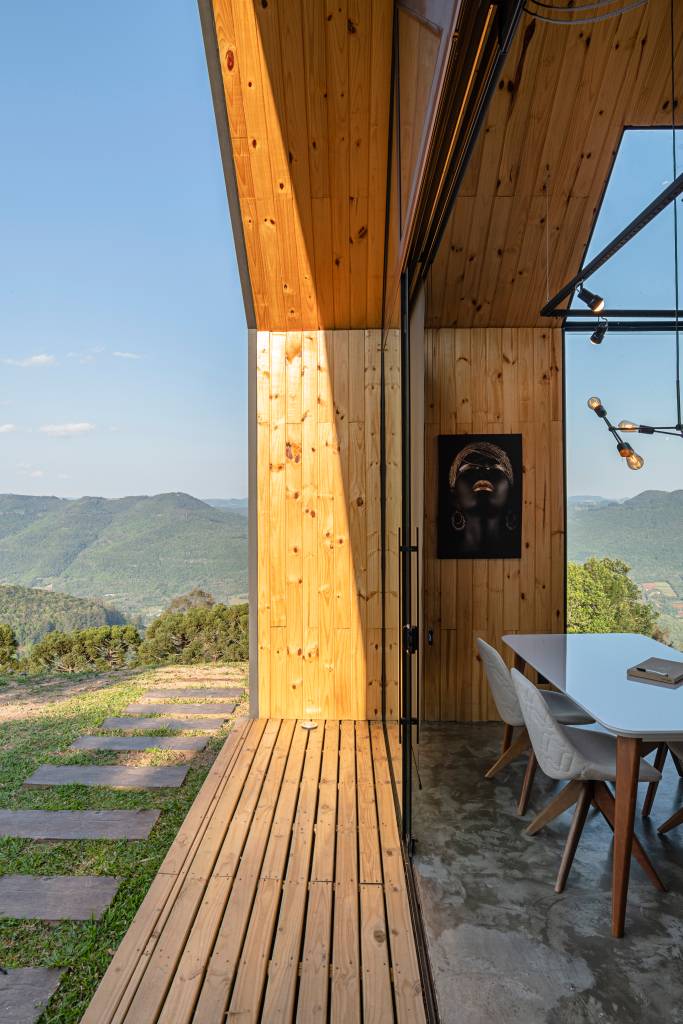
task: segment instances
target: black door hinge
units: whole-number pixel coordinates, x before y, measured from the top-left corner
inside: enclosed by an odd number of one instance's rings
[[[418,651],[419,635],[417,626],[406,624],[403,628],[403,645],[404,653],[410,655],[415,655]]]

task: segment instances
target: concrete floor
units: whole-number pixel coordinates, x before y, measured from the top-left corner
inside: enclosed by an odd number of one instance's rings
[[[633,862],[624,940],[610,938],[611,832],[601,816],[591,810],[565,892],[556,896],[553,887],[572,812],[563,815],[535,837],[525,836],[522,828],[558,787],[538,772],[527,819],[517,819],[515,809],[525,762],[521,761],[490,782],[482,774],[498,755],[502,726],[441,724],[424,729],[419,754],[423,790],[414,793],[414,829],[417,840],[414,867],[427,931],[430,956],[442,1024],[608,1024],[680,1024],[683,1020],[683,826],[660,839],[655,828],[683,803],[683,785],[669,760],[649,824],[637,816],[636,829],[669,891],[660,895]],[[645,787],[639,786],[638,816]]]

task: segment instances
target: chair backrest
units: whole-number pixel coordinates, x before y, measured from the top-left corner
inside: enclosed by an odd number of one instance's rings
[[[499,714],[505,723],[512,726],[519,726],[524,724],[522,712],[511,680],[510,671],[498,651],[479,637],[476,642],[485,670],[490,689]]]
[[[511,676],[534,752],[541,768],[546,775],[554,779],[570,779],[580,777],[582,770],[586,763],[585,759],[571,742],[567,731],[555,721],[541,692],[522,674],[515,669],[511,669]]]

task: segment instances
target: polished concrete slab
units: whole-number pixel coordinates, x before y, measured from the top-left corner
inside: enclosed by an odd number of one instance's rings
[[[610,938],[612,835],[603,818],[591,810],[565,893],[556,895],[553,888],[572,812],[566,813],[532,839],[523,833],[524,826],[558,788],[538,773],[527,818],[519,819],[514,811],[524,769],[523,759],[492,781],[482,775],[499,751],[501,726],[440,724],[424,728],[418,753],[423,788],[414,795],[414,829],[417,841],[414,863],[442,1024],[489,1024],[500,1021],[528,1024],[681,1024],[683,1020],[683,827],[660,839],[655,828],[683,803],[683,785],[669,759],[649,823],[637,818],[636,830],[669,890],[658,894],[635,863],[632,867],[625,939]],[[646,787],[640,787],[638,815]]]

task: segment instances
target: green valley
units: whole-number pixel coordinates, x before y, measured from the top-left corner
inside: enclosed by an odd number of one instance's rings
[[[156,615],[176,596],[198,586],[211,592],[218,602],[232,603],[245,600],[247,592],[247,518],[241,509],[215,507],[182,492],[147,496],[133,496],[115,500],[96,497],[73,499],[0,494],[0,584],[35,588],[49,588],[54,592],[94,599],[119,609],[129,617],[141,616],[147,622]]]

